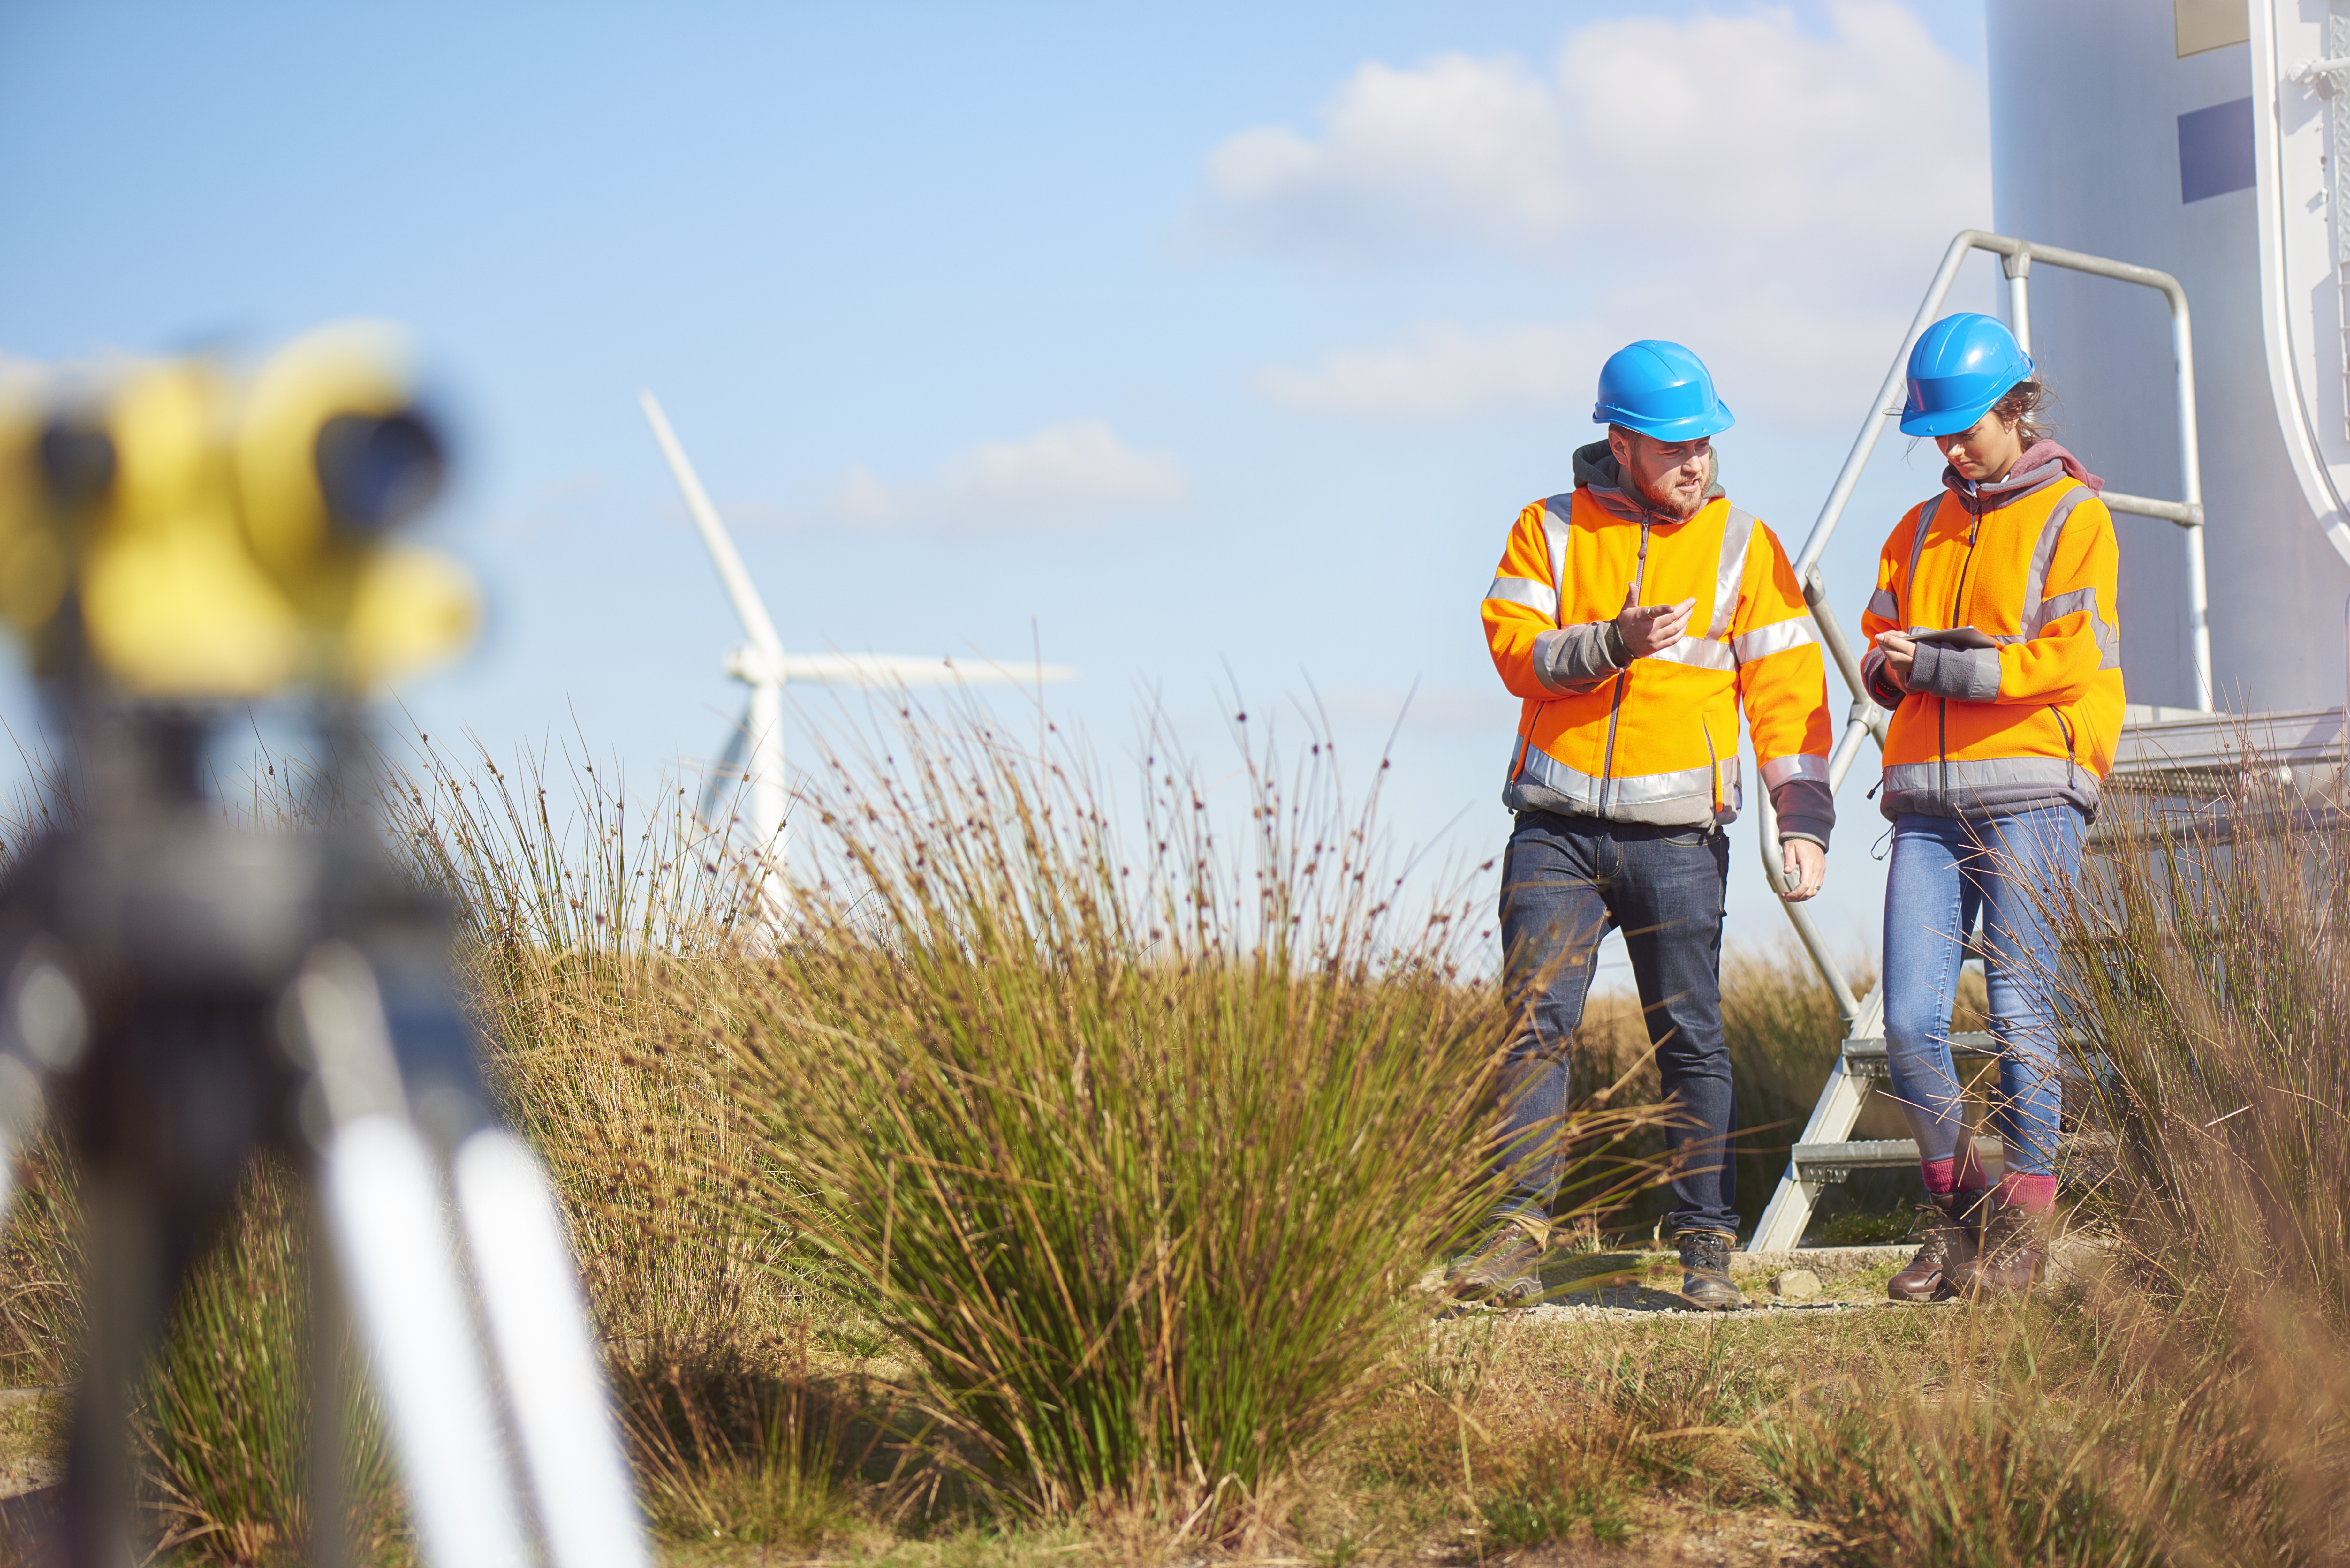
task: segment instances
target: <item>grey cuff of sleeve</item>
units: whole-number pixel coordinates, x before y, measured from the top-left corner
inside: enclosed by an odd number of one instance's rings
[[[1948,699],[1984,703],[1995,700],[1999,690],[2000,665],[1997,649],[1963,649],[1920,642],[1918,646],[1911,680],[1912,690]]]
[[[1622,639],[1612,622],[1582,623],[1541,635],[1547,647],[1544,682],[1556,690],[1586,691],[1622,670]]]
[[[1835,806],[1832,794],[1825,781],[1792,778],[1777,786],[1772,795],[1783,838],[1810,838],[1825,849],[1828,846],[1835,819]]]
[[[1887,660],[1882,652],[1873,649],[1864,658],[1862,669],[1864,686],[1869,696],[1878,706],[1890,710],[1897,710],[1907,694],[1892,679],[1887,670]]]

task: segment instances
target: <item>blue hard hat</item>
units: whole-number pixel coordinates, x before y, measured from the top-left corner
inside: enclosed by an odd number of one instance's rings
[[[1908,435],[1936,436],[1957,434],[1972,427],[2004,394],[2033,373],[2033,361],[2001,321],[1978,313],[1958,313],[1937,321],[1927,329],[1910,353],[1907,368],[1908,389],[1898,428]]]
[[[1593,421],[1618,425],[1661,441],[1677,441],[1713,435],[1732,426],[1735,418],[1716,394],[1711,377],[1698,357],[1682,346],[1664,340],[1646,339],[1632,343],[1610,357],[1601,369]]]

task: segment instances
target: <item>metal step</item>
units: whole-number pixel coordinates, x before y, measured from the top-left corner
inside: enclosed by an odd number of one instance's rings
[[[1791,1177],[1809,1183],[1841,1183],[1856,1169],[1915,1167],[1919,1158],[1916,1142],[1907,1139],[1795,1144],[1791,1149]],[[2001,1161],[2004,1150],[2001,1139],[1988,1137],[1975,1139],[1977,1162],[1988,1168]]]
[[[1877,1078],[1888,1075],[1887,1041],[1882,1037],[1846,1039],[1843,1045],[1843,1056],[1848,1071]],[[1950,1036],[1950,1043],[1953,1055],[1962,1057],[1989,1057],[1997,1055],[1998,1048],[1995,1037],[1985,1032],[1964,1032]]]

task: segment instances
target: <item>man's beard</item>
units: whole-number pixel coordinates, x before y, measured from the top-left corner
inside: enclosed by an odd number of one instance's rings
[[[1686,521],[1702,509],[1706,502],[1706,491],[1710,486],[1700,485],[1696,495],[1685,502],[1669,489],[1659,493],[1651,491],[1635,482],[1635,487],[1648,510],[1672,518],[1677,521]]]

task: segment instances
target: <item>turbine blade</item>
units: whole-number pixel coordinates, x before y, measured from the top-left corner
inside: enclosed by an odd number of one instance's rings
[[[639,400],[748,639],[772,658],[782,658],[782,645],[768,613],[728,533],[702,487],[656,399],[649,389],[640,389]]]
[[[697,814],[702,822],[716,826],[712,815],[722,780],[732,774],[739,789],[741,781],[740,766],[748,743],[751,722],[751,710],[746,706],[742,716],[732,729],[726,744],[706,778]]]

